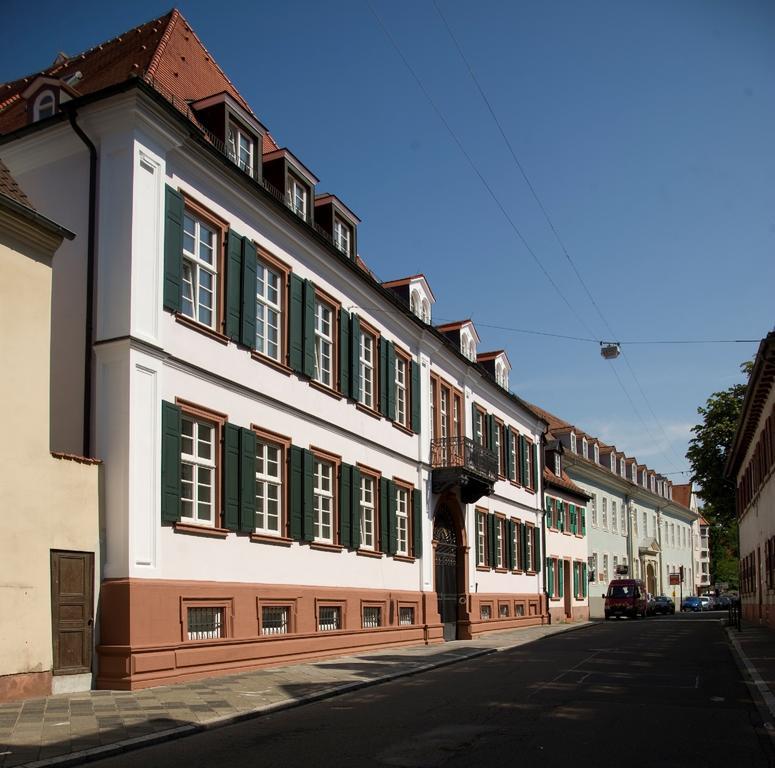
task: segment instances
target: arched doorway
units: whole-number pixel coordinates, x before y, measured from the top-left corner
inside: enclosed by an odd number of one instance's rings
[[[653,563],[649,562],[646,566],[646,583],[647,591],[651,594],[656,594],[656,583],[655,572]]]
[[[444,641],[457,639],[459,613],[461,609],[459,598],[465,594],[465,550],[462,532],[454,519],[451,506],[447,503],[439,502],[434,518],[433,540],[434,552],[434,577],[440,618],[443,625],[443,637]]]

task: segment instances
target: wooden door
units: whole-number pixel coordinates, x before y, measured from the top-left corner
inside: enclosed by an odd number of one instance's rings
[[[52,623],[53,645],[53,672],[61,674],[90,673],[92,658],[94,597],[93,593],[94,575],[94,554],[87,552],[57,551],[51,550]]]

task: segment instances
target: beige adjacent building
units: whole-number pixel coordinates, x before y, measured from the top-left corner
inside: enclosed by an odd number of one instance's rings
[[[3,374],[0,378],[0,400],[5,408],[4,438],[0,443],[0,507],[4,512],[4,533],[0,545],[0,613],[5,619],[0,637],[0,700],[25,697],[91,687],[95,608],[94,597],[99,568],[98,461],[50,452],[49,431],[52,259],[63,240],[74,236],[37,212],[1,162],[0,165],[0,346]]]

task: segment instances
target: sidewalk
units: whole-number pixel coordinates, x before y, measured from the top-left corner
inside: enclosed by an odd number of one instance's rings
[[[337,695],[352,690],[526,644],[546,636],[590,626],[592,621],[493,632],[473,640],[390,649],[268,669],[133,692],[115,691],[94,691],[0,704],[0,768],[76,764],[264,714]]]
[[[752,694],[759,708],[765,726],[771,735],[775,736],[775,630],[768,627],[750,623],[743,620],[741,632],[728,626],[727,632],[740,664],[747,676],[753,689]]]

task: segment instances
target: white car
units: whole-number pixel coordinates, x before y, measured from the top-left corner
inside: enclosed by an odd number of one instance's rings
[[[709,611],[711,608],[711,602],[710,597],[706,596],[700,596],[699,599],[702,604],[702,611]]]

